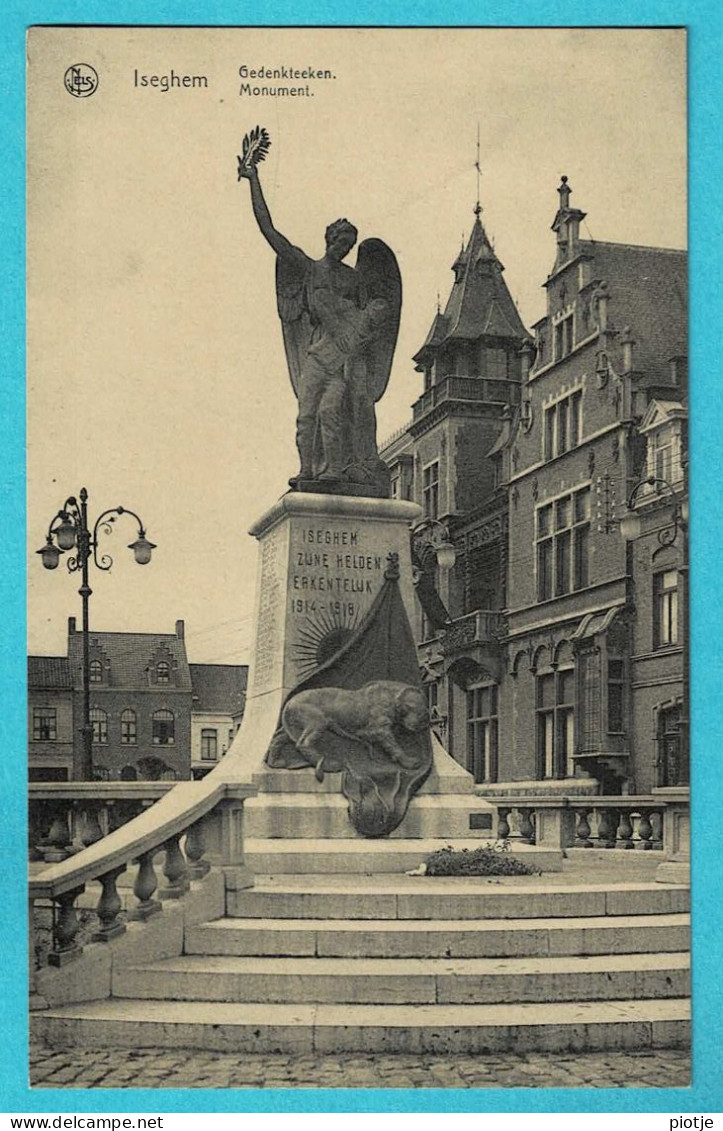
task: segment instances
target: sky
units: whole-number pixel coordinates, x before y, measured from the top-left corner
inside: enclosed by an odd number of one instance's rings
[[[91,630],[169,632],[183,618],[191,662],[247,663],[251,636],[257,545],[246,531],[279,498],[297,467],[294,441],[295,401],[287,372],[274,289],[274,256],[254,225],[247,184],[235,180],[242,135],[258,123],[267,128],[273,144],[259,171],[275,224],[293,243],[320,258],[325,226],[340,215],[350,218],[363,237],[382,237],[397,254],[403,281],[402,321],[389,387],[378,407],[380,441],[407,421],[423,381],[411,362],[452,282],[451,266],[471,227],[477,194],[476,147],[479,128],[482,217],[526,326],[544,314],[544,281],[554,262],[553,223],[561,174],[569,176],[573,205],[587,211],[583,237],[682,248],[686,239],[685,33],[674,29],[581,29],[232,29],[68,28],[32,30],[28,47],[28,648],[33,654],[65,654],[67,616],[81,617],[77,581],[63,566],[47,573],[35,553],[63,499],[87,486],[91,518],[120,504],[139,513],[156,548],[151,565],[138,568],[126,546],[136,538],[132,520],[120,519],[100,548],[115,558],[109,574],[92,568]],[[276,86],[280,81],[239,77],[241,66],[330,70],[334,78],[309,80],[310,96],[284,99],[241,94],[241,83]],[[100,76],[93,96],[74,99],[62,86],[65,69],[77,61],[91,64]],[[163,90],[161,79],[171,74],[207,77],[207,85]]]

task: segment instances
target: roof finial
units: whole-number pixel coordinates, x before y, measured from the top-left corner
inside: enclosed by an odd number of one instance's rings
[[[437,314],[439,315],[441,312],[441,306],[440,293],[438,289],[437,294]]]
[[[477,126],[476,155],[476,159],[475,163],[477,187],[476,202],[473,212],[478,219],[482,211],[482,207],[480,201],[480,182],[481,178],[480,155],[480,127],[478,121]]]

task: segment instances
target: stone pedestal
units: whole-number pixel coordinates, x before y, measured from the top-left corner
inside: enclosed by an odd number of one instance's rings
[[[256,592],[256,631],[244,720],[229,752],[214,772],[226,780],[247,781],[266,770],[263,760],[278,722],[282,703],[294,686],[339,648],[361,621],[383,585],[388,553],[399,555],[401,594],[410,620],[414,610],[409,529],[422,513],[416,504],[402,501],[292,492],[283,497],[249,531],[260,542]]]
[[[256,596],[256,631],[244,720],[232,746],[213,774],[227,781],[255,783],[260,792],[244,804],[244,852],[246,865],[254,872],[398,872],[419,864],[429,853],[451,842],[467,848],[496,838],[494,807],[474,793],[474,779],[433,739],[432,771],[411,803],[404,819],[388,838],[365,840],[351,824],[339,774],[330,774],[318,783],[312,769],[286,770],[267,767],[264,758],[277,727],[284,700],[297,683],[334,655],[363,619],[383,585],[388,554],[398,554],[400,592],[411,623],[415,616],[410,547],[410,525],[420,517],[420,508],[412,502],[293,492],[285,496],[250,529],[260,544]],[[560,849],[542,852],[547,868],[560,868]]]
[[[654,795],[665,801],[666,805],[664,817],[664,838],[663,849],[665,858],[656,871],[656,881],[666,883],[690,883],[690,806],[689,789],[685,787],[669,787],[652,790]]]

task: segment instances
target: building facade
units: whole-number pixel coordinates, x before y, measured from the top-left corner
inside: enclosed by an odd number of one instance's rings
[[[226,751],[243,715],[247,668],[239,665],[189,665],[186,651],[184,621],[178,620],[173,633],[92,632],[89,641],[90,717],[93,729],[92,762],[96,780],[182,780],[204,775]],[[32,780],[70,780],[82,777],[83,753],[83,636],[76,628],[75,618],[68,618],[68,657],[29,657],[29,773]]]
[[[203,778],[227,752],[242,721],[245,703],[248,668],[240,665],[202,664],[189,664],[193,693],[191,723],[191,769],[193,778]]]
[[[67,656],[30,656],[28,660],[28,731],[29,747],[28,768],[29,780],[69,780],[73,777],[74,757],[73,691]]]
[[[93,766],[95,775],[102,780],[179,780],[190,778],[192,689],[185,645],[183,621],[177,621],[174,634],[92,632],[90,636],[90,716],[93,727]],[[76,631],[75,618],[69,618],[68,657],[74,688],[75,717],[82,720],[82,633]],[[80,768],[82,755],[82,732],[79,724],[76,728],[76,765]]]
[[[581,239],[580,226],[585,214],[571,206],[569,185],[563,177],[554,221],[555,260],[546,282],[547,312],[528,336],[511,302],[501,302],[502,275],[476,214],[473,238],[456,262],[452,296],[414,360],[426,378],[409,428],[383,451],[393,481],[445,527],[456,551],[455,567],[445,576],[437,569],[434,580],[450,623],[432,625],[420,609],[417,627],[421,666],[438,732],[450,751],[490,791],[638,793],[687,780],[684,722],[685,523],[674,524],[684,502],[687,384],[686,256],[683,252]],[[626,541],[619,522],[633,489],[645,478],[656,479],[635,492],[641,533]],[[489,291],[467,285],[481,260],[483,277],[491,270],[498,289],[491,309]],[[467,317],[446,319],[467,302]],[[503,309],[508,333],[495,317]],[[481,356],[478,372],[469,362]]]

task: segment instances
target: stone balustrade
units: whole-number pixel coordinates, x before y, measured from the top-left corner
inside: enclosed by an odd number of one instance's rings
[[[414,423],[442,402],[453,400],[457,401],[494,402],[506,403],[510,395],[510,381],[478,377],[463,377],[449,374],[442,377],[419,397],[412,407]]]
[[[687,791],[677,790],[675,796],[666,797],[659,794],[638,796],[503,796],[488,798],[498,809],[498,838],[544,847],[554,847],[565,851],[571,848],[590,848],[669,852],[685,855],[686,845],[681,846],[681,810],[687,812],[688,804]]]
[[[188,892],[192,881],[203,878],[215,864],[224,872],[228,886],[236,888],[248,886],[254,881],[243,864],[243,801],[257,793],[257,786],[211,779],[181,783],[36,783],[31,789],[32,803],[55,806],[43,853],[50,865],[32,874],[29,883],[29,905],[31,992],[36,964],[35,905],[48,900],[53,907],[51,948],[46,963],[59,968],[79,957],[84,949],[78,939],[80,924],[76,904],[88,884],[97,882],[101,889],[96,909],[97,927],[90,941],[106,943],[127,931],[127,920],[146,920],[162,911],[163,900],[178,900]],[[122,916],[122,902],[117,889],[118,878],[132,865],[138,865],[133,884],[134,905]],[[113,805],[135,806],[136,816],[126,807],[127,822],[113,829]],[[104,832],[98,811],[104,811],[107,827]],[[160,863],[162,879],[155,872]]]
[[[58,863],[101,839],[128,822],[168,793],[177,783],[160,781],[118,782],[41,782],[29,782],[28,793],[29,810],[28,814],[29,852],[30,862]]]

